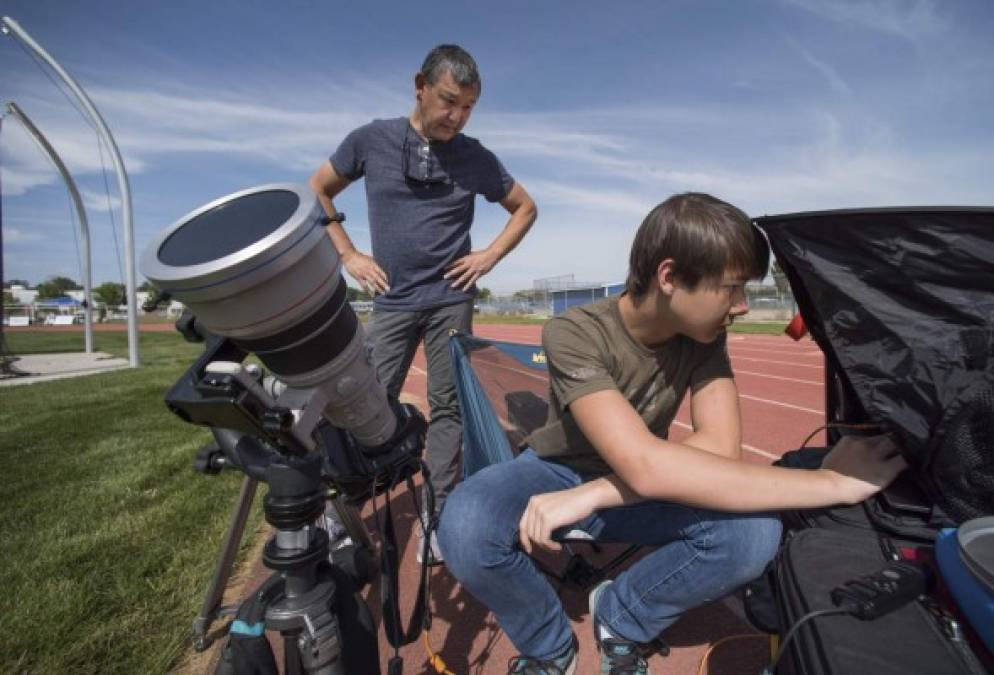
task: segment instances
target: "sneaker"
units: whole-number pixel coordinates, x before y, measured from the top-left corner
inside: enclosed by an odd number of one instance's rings
[[[571,675],[575,673],[578,657],[578,638],[573,634],[570,646],[562,656],[546,661],[541,661],[531,657],[521,656],[511,657],[508,666],[508,675]]]
[[[352,540],[343,524],[340,522],[337,514],[329,503],[323,515],[319,516],[317,526],[323,528],[327,532],[329,540],[329,553],[328,560],[334,564],[336,562],[334,556],[336,552],[353,544]]]
[[[424,541],[424,531],[422,525],[427,523],[431,520],[433,524],[428,553],[428,560],[427,564],[430,566],[444,564],[444,558],[440,550],[437,540],[438,513],[430,518],[426,511],[422,511],[419,520],[415,525],[418,536],[416,556],[417,563],[420,565],[423,561]]]
[[[428,566],[444,564],[444,558],[438,546],[436,531],[432,531],[429,544],[428,557]],[[417,553],[416,558],[418,564],[423,563],[424,539],[424,535],[422,530],[418,527]]]
[[[642,653],[642,649],[640,644],[614,635],[601,626],[596,617],[596,605],[601,594],[612,581],[606,580],[597,585],[589,594],[588,599],[590,614],[593,619],[593,625],[595,640],[601,656],[601,665],[600,674],[605,675],[649,675],[648,665]]]

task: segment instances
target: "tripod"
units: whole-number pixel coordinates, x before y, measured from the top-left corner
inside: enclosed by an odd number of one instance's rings
[[[313,525],[324,509],[326,490],[320,481],[321,459],[315,452],[301,457],[284,457],[266,466],[266,481],[271,488],[264,501],[265,519],[276,528],[276,533],[265,546],[263,562],[274,573],[241,606],[231,627],[231,638],[226,646],[217,671],[219,675],[276,673],[275,660],[263,633],[263,626],[281,633],[284,647],[284,669],[285,674],[342,675],[349,673],[379,673],[379,664],[376,634],[367,608],[355,595],[355,586],[348,574],[328,562],[329,542],[327,532]]]
[[[240,365],[247,352],[229,339],[207,335],[205,351],[166,394],[166,406],[184,421],[210,428],[217,444],[199,450],[194,466],[202,473],[215,474],[226,468],[238,469],[246,476],[201,612],[194,624],[194,648],[203,652],[223,630],[210,634],[210,626],[220,614],[230,614],[220,603],[244,529],[258,482],[270,485],[264,501],[265,518],[277,531],[265,547],[263,561],[274,574],[238,608],[218,671],[222,675],[266,675],[278,672],[264,629],[276,630],[284,637],[284,674],[380,673],[376,634],[366,605],[356,597],[356,588],[373,576],[373,545],[354,505],[406,481],[413,496],[413,474],[423,471],[427,495],[432,495],[430,477],[420,459],[427,427],[423,415],[410,405],[394,403],[395,433],[386,444],[370,448],[360,445],[351,433],[326,421],[313,391],[288,389],[275,396],[265,389],[261,371],[253,375]],[[414,640],[428,620],[425,564],[413,613],[407,629],[402,628],[397,599],[397,547],[389,514],[390,496],[386,496],[387,524],[380,553],[382,614],[388,640],[395,649],[390,672],[399,672],[403,664],[396,650]],[[314,524],[322,517],[331,484],[340,494],[334,505],[355,546],[348,558],[329,563],[329,535]],[[190,341],[206,340],[194,317],[185,313],[176,326]]]

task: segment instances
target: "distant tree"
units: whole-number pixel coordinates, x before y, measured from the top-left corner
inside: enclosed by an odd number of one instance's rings
[[[66,295],[68,290],[80,290],[81,286],[70,278],[59,276],[54,276],[45,281],[37,285],[38,299],[49,299],[62,297]]]
[[[25,280],[19,279],[11,279],[4,282],[4,288],[10,288],[14,286],[21,286],[25,288],[29,288],[30,286],[29,282]]]
[[[147,280],[139,286],[137,290],[142,292],[146,292],[153,293],[157,291],[157,287],[153,285],[150,281]]]
[[[125,285],[114,282],[105,282],[93,289],[93,294],[96,301],[104,303],[107,306],[118,306],[125,303]]]
[[[11,292],[4,290],[3,293],[3,304],[6,306],[19,306],[21,303],[15,298]]]
[[[479,288],[477,299],[485,301],[490,300],[492,296],[492,291],[488,288]]]

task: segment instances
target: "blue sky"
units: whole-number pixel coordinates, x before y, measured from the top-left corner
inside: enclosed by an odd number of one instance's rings
[[[138,258],[152,235],[203,203],[237,190],[270,182],[304,182],[349,130],[376,117],[408,115],[413,102],[413,76],[428,49],[439,42],[457,42],[474,54],[483,73],[483,96],[465,132],[492,148],[537,201],[541,213],[530,235],[481,285],[502,293],[529,287],[536,278],[573,273],[578,281],[623,280],[631,238],[645,213],[673,192],[708,191],[756,215],[825,208],[920,204],[994,205],[994,39],[994,2],[923,0],[727,0],[723,1],[426,3],[390,2],[199,2],[0,0],[0,12],[13,18],[58,60],[88,92],[118,141],[132,184]],[[53,143],[83,192],[94,238],[94,282],[121,280],[110,215],[122,240],[116,181],[106,152],[108,199],[96,136],[55,85],[12,38],[0,36],[0,100],[16,102]],[[7,117],[2,132],[4,276],[38,282],[56,273],[80,279],[67,193],[57,173],[15,120]],[[337,201],[357,246],[369,250],[363,188],[356,184]],[[473,246],[489,244],[506,221],[502,208],[478,200]]]

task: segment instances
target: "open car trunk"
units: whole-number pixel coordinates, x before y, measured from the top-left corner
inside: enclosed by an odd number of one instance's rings
[[[994,512],[994,280],[994,208],[931,207],[846,210],[776,215],[757,219],[790,283],[804,321],[826,357],[826,410],[829,422],[875,423],[895,433],[920,485],[951,520],[957,523]]]

